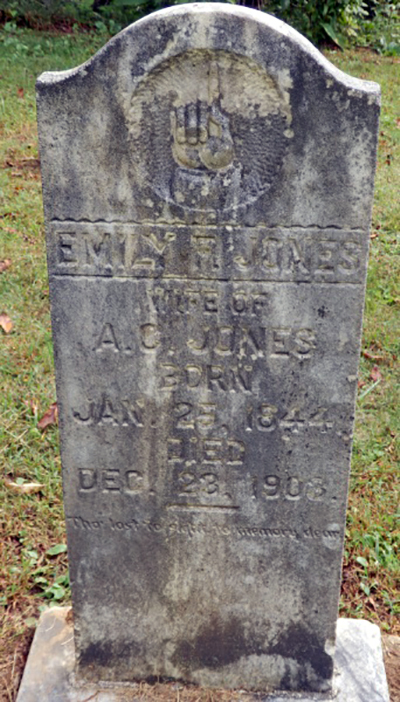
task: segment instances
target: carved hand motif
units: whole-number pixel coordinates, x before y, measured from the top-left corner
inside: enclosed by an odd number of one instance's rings
[[[185,106],[178,107],[171,115],[171,121],[173,140],[173,154],[176,161],[181,165],[187,168],[195,169],[204,167],[213,170],[227,167],[233,160],[234,152],[233,141],[229,129],[229,118],[223,114],[218,104],[214,101],[210,106],[201,101],[190,103]]]
[[[129,111],[130,154],[138,182],[151,189],[162,201],[174,205],[174,216],[183,216],[183,212],[203,213],[205,221],[214,221],[217,211],[224,221],[239,207],[253,203],[272,188],[273,183],[283,176],[282,167],[293,132],[289,129],[292,119],[290,96],[259,63],[230,51],[191,49],[164,61],[139,83],[132,95]]]

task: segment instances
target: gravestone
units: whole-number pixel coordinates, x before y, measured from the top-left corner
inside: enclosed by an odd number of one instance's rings
[[[160,677],[229,688],[329,693],[332,686],[333,662],[373,184],[379,105],[379,86],[347,76],[331,65],[310,43],[280,21],[256,11],[217,4],[199,4],[159,12],[128,27],[85,64],[68,72],[43,74],[38,81],[38,111],[67,530],[78,672],[85,680],[128,681]]]

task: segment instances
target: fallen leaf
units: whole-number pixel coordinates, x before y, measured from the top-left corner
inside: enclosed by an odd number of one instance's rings
[[[51,404],[49,408],[45,413],[38,423],[38,429],[44,430],[48,426],[55,424],[57,424],[58,420],[58,413],[57,402]]]
[[[30,409],[35,417],[36,419],[38,412],[38,405],[34,399],[30,399],[32,400],[24,400],[24,403],[26,407]]]
[[[31,494],[38,493],[43,487],[44,489],[44,484],[32,482],[33,483],[22,483],[20,484],[12,481],[6,478],[4,480],[6,487],[20,494]]]
[[[23,98],[24,96],[24,89],[21,87],[17,89],[17,93],[20,98]]]
[[[370,377],[374,382],[380,380],[382,380],[382,375],[378,367],[379,366],[374,366],[371,371],[370,373]]]
[[[377,361],[381,361],[385,360],[383,356],[373,354],[365,350],[363,350],[362,353],[362,355],[366,358],[370,360]]]
[[[3,313],[1,314],[0,315],[0,325],[3,329],[6,334],[7,334],[12,330],[13,326],[13,324],[10,318],[7,314]]]
[[[5,260],[0,260],[0,274],[7,270],[11,265],[12,263],[11,259],[3,259]]]

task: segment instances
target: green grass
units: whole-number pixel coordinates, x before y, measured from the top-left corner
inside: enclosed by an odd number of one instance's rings
[[[380,126],[379,148],[372,227],[363,339],[363,354],[361,358],[358,407],[353,451],[351,485],[347,525],[347,533],[342,602],[342,614],[348,616],[361,616],[374,620],[386,630],[399,633],[398,616],[400,612],[399,579],[400,503],[399,499],[400,375],[400,204],[398,193],[400,178],[400,93],[399,88],[400,58],[381,57],[365,51],[328,54],[328,58],[343,70],[353,75],[380,83],[382,88],[382,112]]]
[[[43,70],[64,69],[81,63],[105,43],[105,35],[82,34],[54,35],[10,28],[0,33],[0,259],[12,259],[12,266],[0,276],[0,311],[8,314],[14,325],[9,335],[0,330],[1,413],[0,436],[0,498],[4,506],[2,517],[2,551],[0,565],[0,605],[4,611],[0,648],[0,676],[4,677],[7,701],[13,699],[18,676],[12,671],[14,650],[25,646],[40,608],[53,602],[64,603],[69,599],[66,552],[54,547],[65,542],[57,429],[54,425],[40,432],[37,422],[55,399],[46,262],[35,118],[34,81]],[[399,58],[383,57],[366,52],[327,53],[330,60],[352,75],[375,80],[382,84],[383,104],[364,331],[358,408],[354,446],[341,609],[343,615],[369,618],[393,633],[399,633],[398,566],[398,511],[399,444],[400,270],[399,241],[400,123]],[[24,494],[9,486],[10,481],[24,485],[34,482],[44,485],[37,494]]]
[[[0,677],[7,692],[6,700],[13,699],[18,680],[18,669],[12,674],[15,664],[14,653],[27,639],[40,609],[50,602],[64,602],[68,600],[66,553],[51,556],[48,549],[65,541],[57,428],[51,426],[43,433],[37,428],[38,421],[55,398],[55,392],[40,178],[38,164],[34,83],[42,70],[67,68],[79,64],[104,43],[106,37],[85,34],[50,36],[27,30],[2,31],[0,38],[0,259],[12,259],[12,266],[0,276],[0,313],[6,312],[13,322],[13,330],[7,336],[0,328],[0,373],[1,377],[0,422],[0,499],[4,507],[1,518],[0,606],[2,610],[0,634]],[[21,494],[7,487],[4,478],[17,483],[39,483],[44,486],[38,494]]]

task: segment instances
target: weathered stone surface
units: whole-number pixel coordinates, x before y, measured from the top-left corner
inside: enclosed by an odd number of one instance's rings
[[[92,699],[98,702],[141,702],[145,698],[140,684],[93,683],[79,680],[74,673],[75,661],[75,651],[70,613],[70,609],[57,607],[42,613],[31,649],[18,696],[17,702],[87,702]],[[291,693],[271,694],[249,693],[243,690],[235,696],[235,700],[246,702],[319,702],[329,699],[339,702],[390,702],[383,663],[380,633],[378,626],[362,620],[339,619],[337,623],[337,642],[334,660],[333,696],[327,697],[318,693]],[[168,699],[168,694],[175,699],[177,691],[166,687],[163,698]],[[182,696],[186,698],[186,694],[181,690]],[[193,689],[194,699],[198,697]]]
[[[257,12],[213,3],[180,7],[158,13],[127,28],[84,66],[60,74],[43,74],[38,81],[38,109],[69,552],[79,670],[89,679],[121,680],[165,676],[215,686],[321,692],[331,689],[334,645],[377,132],[379,92],[377,85],[348,77],[329,64],[306,40],[277,20]]]

